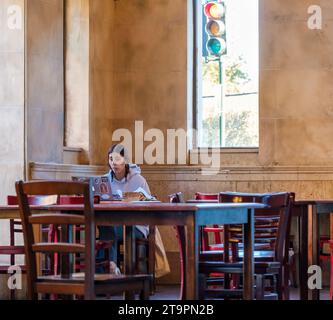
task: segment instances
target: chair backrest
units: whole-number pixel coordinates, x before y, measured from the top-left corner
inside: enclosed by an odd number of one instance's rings
[[[219,198],[219,194],[217,193],[208,193],[196,192],[195,195],[195,200],[218,200]]]
[[[68,265],[69,255],[77,253],[84,253],[85,257],[85,279],[84,283],[74,285],[65,281],[60,284],[64,294],[72,294],[85,295],[86,298],[90,299],[94,297],[95,251],[95,220],[93,208],[93,195],[91,191],[91,186],[87,183],[64,181],[44,181],[26,182],[20,181],[16,183],[16,190],[18,198],[23,229],[27,270],[28,297],[36,300],[38,292],[43,293],[54,293],[51,284],[44,283],[40,282],[37,274],[36,253],[62,253],[62,276],[69,278],[71,272]],[[53,213],[45,209],[45,212],[39,213],[34,213],[29,202],[29,196],[72,195],[84,195],[84,204],[83,208],[84,214],[62,213]],[[33,231],[33,225],[42,225],[44,224],[51,224],[62,225],[62,232],[63,238],[60,242],[54,243],[41,243],[35,241]],[[68,243],[68,237],[65,231],[69,225],[84,225],[85,229],[85,244]]]
[[[255,242],[260,243],[270,243],[271,247],[274,249],[276,261],[284,262],[288,257],[288,250],[291,219],[291,207],[295,197],[294,193],[287,192],[265,193],[250,193],[228,192],[221,192],[219,195],[219,202],[255,202],[267,204],[269,208],[255,210]],[[241,234],[237,228],[230,228],[230,238],[241,239]]]
[[[185,199],[183,193],[181,192],[177,192],[179,193],[175,193],[168,196],[169,198],[169,202],[172,203],[185,203]]]
[[[201,248],[203,252],[204,251],[208,250],[209,246],[209,241],[208,230],[215,230],[219,229],[219,225],[212,225],[210,229],[208,229],[205,227],[200,227]],[[219,193],[208,193],[196,192],[195,195],[195,200],[204,201],[209,201],[216,200],[216,202],[219,198]],[[216,244],[221,244],[222,241],[220,232],[216,231],[218,232],[214,232],[215,245]]]
[[[56,204],[57,200],[57,196],[29,196],[28,199],[30,205],[49,205]],[[23,233],[21,220],[10,219],[10,245],[15,247],[16,243],[15,238],[15,234],[19,234]],[[18,197],[15,195],[8,195],[7,198],[7,205],[18,205]],[[13,255],[11,257],[11,264],[15,264],[15,259]]]
[[[35,196],[30,196],[28,197],[28,201],[30,205],[47,205],[56,204],[57,202],[57,197],[53,195],[47,196],[33,195]],[[7,198],[7,205],[18,205],[19,203],[17,195],[8,195]]]
[[[80,204],[84,204],[84,196],[66,195],[60,195],[57,199],[57,204],[64,205],[71,205]],[[98,196],[94,196],[94,203],[96,203],[96,204],[100,202],[100,198]]]

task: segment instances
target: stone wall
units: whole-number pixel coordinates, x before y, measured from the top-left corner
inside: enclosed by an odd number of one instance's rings
[[[25,32],[24,25],[24,0],[6,0],[0,2],[0,98],[0,179],[1,183],[0,194],[0,203],[6,203],[6,195],[15,193],[14,181],[24,177],[24,36]],[[9,223],[5,221],[0,221],[0,245],[9,245]],[[0,256],[0,263],[8,262],[10,260],[4,256]]]
[[[111,139],[112,122],[115,116],[112,110],[114,105],[113,100],[113,96],[116,90],[113,72],[114,68],[113,61],[116,41],[115,37],[114,22],[115,17],[114,13],[115,1],[103,0],[98,1],[90,0],[90,9],[89,13],[90,25],[89,71],[90,83],[89,89],[90,99],[90,110],[89,125],[90,129],[89,152],[89,159],[91,164],[104,163],[102,155],[105,154]],[[127,95],[124,91],[123,96]]]
[[[89,149],[89,0],[66,0],[65,5],[65,95],[65,146],[70,147],[82,148],[86,156]]]
[[[63,39],[64,23],[63,0],[30,0],[26,2],[26,67],[26,117],[27,161],[36,161],[55,162],[62,163],[63,159],[64,127],[64,61],[63,57],[64,47]]]
[[[6,203],[6,195],[15,193],[14,181],[26,178],[26,166],[29,161],[39,161],[62,162],[63,146],[64,103],[63,34],[63,0],[1,0],[0,5],[0,136],[0,178],[1,182],[0,203]],[[0,221],[0,245],[9,245],[9,225],[7,221]],[[0,256],[0,264],[9,263],[9,256]],[[18,236],[16,240],[18,244],[22,243],[22,237]],[[22,263],[23,259],[19,257],[16,263]],[[2,277],[1,282],[5,281]]]
[[[317,1],[303,0],[285,2],[281,0],[261,0],[260,5],[260,144],[259,152],[260,162],[264,165],[333,165],[333,128],[332,124],[333,116],[333,95],[332,91],[333,61],[333,2],[329,0],[321,0]],[[319,5],[322,10],[322,30],[312,30],[308,28],[308,8],[314,4]]]
[[[110,144],[113,131],[118,128],[129,129],[133,134],[135,121],[143,120],[145,130],[156,127],[164,132],[168,129],[189,128],[188,103],[191,99],[192,84],[189,75],[193,72],[191,63],[188,59],[188,37],[191,27],[191,12],[189,8],[192,1],[132,0],[94,2],[90,12],[91,29],[90,56],[91,69],[90,74],[92,80],[90,85],[91,103],[91,164],[103,164],[105,160],[105,152]],[[312,30],[308,28],[308,8],[313,3],[309,0],[292,1],[287,5],[281,0],[260,0],[260,7],[260,143],[257,161],[261,166],[288,165],[333,165],[332,141],[331,137],[333,133],[331,123],[333,112],[331,83],[333,59],[333,3],[328,0],[316,1],[322,7],[323,21],[322,30]]]
[[[91,98],[91,164],[105,164],[107,148],[111,145],[112,132],[119,128],[129,129],[134,135],[134,122],[140,120],[144,121],[144,130],[152,128],[160,128],[164,133],[167,128],[186,128],[187,100],[187,2],[183,0],[133,0],[111,1],[92,1],[90,13],[91,28],[90,33],[91,70],[90,75],[92,80],[90,88]]]

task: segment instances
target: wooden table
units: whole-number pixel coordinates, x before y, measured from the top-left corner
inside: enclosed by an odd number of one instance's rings
[[[192,300],[198,298],[198,264],[199,242],[199,226],[211,224],[244,224],[244,299],[249,300],[253,300],[254,268],[253,250],[254,236],[254,210],[266,207],[262,204],[252,203],[204,204],[184,204],[154,203],[142,202],[144,203],[100,204],[94,205],[96,225],[126,225],[124,237],[125,239],[125,272],[129,274],[134,273],[135,251],[135,246],[134,225],[184,225],[186,228],[186,271],[187,278],[186,289],[186,299]],[[40,211],[48,210],[57,212],[62,211],[82,211],[83,205],[52,205],[54,206],[35,207],[35,210]],[[0,206],[0,219],[19,218],[17,206]]]
[[[303,300],[319,300],[320,298],[319,290],[308,290],[308,267],[311,265],[319,265],[319,244],[320,246],[319,217],[320,214],[330,214],[330,239],[333,239],[333,200],[299,200],[294,202],[294,205],[292,209],[292,216],[298,218],[299,259],[299,277],[300,299]],[[187,203],[197,204],[200,203],[217,203],[219,200],[196,200],[192,199],[187,201]]]
[[[320,290],[309,290],[307,285],[308,277],[308,267],[312,265],[319,265],[320,244],[319,219],[319,214],[330,214],[330,238],[333,239],[333,200],[300,200],[295,202],[293,210],[293,216],[297,216],[299,219],[299,274],[300,292],[300,300],[320,300]]]

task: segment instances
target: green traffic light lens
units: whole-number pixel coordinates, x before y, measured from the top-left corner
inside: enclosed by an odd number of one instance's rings
[[[210,53],[217,54],[220,52],[221,48],[220,42],[216,39],[210,39],[212,40],[208,42],[207,47],[208,45],[208,50],[212,52]]]
[[[207,49],[210,54],[218,56],[223,54],[225,52],[226,48],[226,44],[224,40],[225,39],[212,38],[208,40],[207,45]]]

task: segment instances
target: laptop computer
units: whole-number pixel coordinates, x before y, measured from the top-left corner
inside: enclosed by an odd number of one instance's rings
[[[94,196],[98,196],[102,200],[113,200],[112,194],[111,183],[108,177],[109,176],[89,176],[91,177],[84,176],[86,177],[80,176],[72,176],[72,181],[83,182],[88,182],[92,181],[92,185]]]

